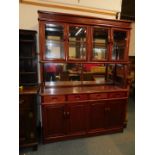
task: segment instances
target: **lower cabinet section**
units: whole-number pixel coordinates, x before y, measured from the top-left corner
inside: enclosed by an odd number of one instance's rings
[[[81,137],[99,134],[103,134],[107,133],[118,132],[123,131],[123,129],[125,118],[127,99],[121,99],[117,100],[104,100],[96,101],[78,102],[60,103],[44,104],[42,105],[43,127],[43,134],[44,132],[43,139],[44,143],[55,141],[72,138],[77,137]]]

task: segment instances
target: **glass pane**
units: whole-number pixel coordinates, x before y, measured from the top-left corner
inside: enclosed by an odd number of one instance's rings
[[[86,28],[84,27],[74,26],[70,26],[69,29],[69,41],[76,41],[74,42],[78,41],[81,42],[85,42],[86,40]]]
[[[46,24],[45,29],[46,45],[45,58],[48,59],[63,59],[64,57],[64,27],[62,25],[52,24]]]
[[[106,68],[104,64],[83,64],[83,81],[94,81],[105,82],[105,76]]]
[[[108,39],[108,30],[101,28],[94,28],[93,35],[93,59],[98,60],[103,60],[107,59],[107,55]]]
[[[85,27],[71,26],[69,28],[69,59],[86,59],[86,29]]]
[[[69,59],[86,59],[86,44],[85,43],[77,42],[69,42]]]
[[[71,63],[68,64],[64,63],[48,63],[44,64],[44,76],[45,82],[60,81],[80,81],[81,77],[81,64],[77,64]]]
[[[112,52],[112,60],[124,60],[124,56],[126,47],[126,39],[127,35],[126,32],[122,31],[114,31],[114,42]]]

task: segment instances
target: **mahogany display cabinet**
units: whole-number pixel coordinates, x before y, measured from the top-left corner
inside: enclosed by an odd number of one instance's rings
[[[128,70],[128,56],[130,32],[131,27],[130,22],[82,16],[69,14],[49,12],[42,11],[38,11],[39,29],[40,57],[40,65],[41,87],[40,91],[42,111],[43,142],[45,143],[79,137],[83,137],[96,135],[113,133],[118,132],[122,132],[127,123],[128,82],[127,84]]]

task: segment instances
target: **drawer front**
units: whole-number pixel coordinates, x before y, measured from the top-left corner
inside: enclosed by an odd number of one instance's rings
[[[90,93],[89,98],[93,100],[94,99],[103,99],[108,98],[108,93],[94,93],[96,94],[91,94]]]
[[[116,98],[127,97],[126,93],[127,94],[126,92],[112,92],[114,93],[109,93],[109,98]]]
[[[88,95],[86,94],[79,94],[75,95],[68,95],[67,100],[70,101],[77,101],[88,100]]]
[[[33,95],[20,95],[19,98],[19,107],[22,108],[33,108],[33,107],[35,103],[34,104],[35,100],[35,96]]]
[[[44,96],[43,98],[43,102],[48,103],[57,102],[61,102],[65,101],[65,96],[63,95],[58,96],[60,95],[56,96]]]

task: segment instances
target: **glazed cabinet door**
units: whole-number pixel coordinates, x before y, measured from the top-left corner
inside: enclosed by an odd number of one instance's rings
[[[66,125],[65,118],[65,105],[63,104],[53,104],[49,105],[44,105],[42,106],[43,126],[44,139],[48,139],[49,138],[63,136],[65,133],[65,123]]]
[[[114,100],[112,101],[107,101],[109,102],[105,104],[105,127],[106,129],[119,128],[123,128],[123,124],[125,119],[125,112],[126,104],[126,100]]]
[[[86,133],[87,117],[87,103],[72,103],[74,104],[70,104],[68,105],[66,115],[67,113],[67,117],[69,117],[68,122],[68,133],[72,135],[81,135]]]
[[[88,27],[86,26],[77,25],[73,25],[69,24],[67,28],[68,30],[68,40],[67,49],[68,53],[67,55],[67,59],[71,61],[86,61],[87,59],[87,54],[88,48],[87,44],[88,38]]]
[[[66,39],[65,32],[66,28],[65,24],[61,23],[46,23],[42,22],[40,25],[40,28],[42,33],[39,35],[41,35],[40,39],[41,49],[41,54],[42,60],[55,60],[64,61],[65,59],[65,45]]]
[[[98,132],[104,130],[105,126],[105,109],[104,111],[105,103],[107,101],[95,101],[97,102],[93,102],[90,104],[89,115],[89,132]]]
[[[128,61],[128,56],[129,40],[129,31],[120,29],[112,29],[112,55],[111,57],[112,61]]]
[[[102,27],[92,27],[92,52],[91,57],[92,61],[106,61],[108,60],[109,48],[110,33],[110,29]]]

